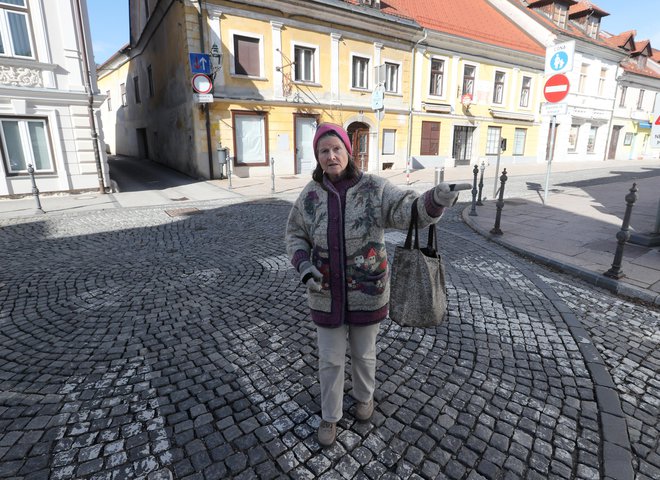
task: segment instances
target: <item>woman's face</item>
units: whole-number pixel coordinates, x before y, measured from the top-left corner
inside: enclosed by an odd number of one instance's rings
[[[348,153],[341,139],[334,135],[326,135],[319,140],[317,144],[317,155],[319,163],[322,169],[331,181],[339,180],[342,176],[348,164]]]

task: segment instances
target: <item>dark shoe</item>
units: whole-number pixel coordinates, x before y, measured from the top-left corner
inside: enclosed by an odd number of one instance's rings
[[[355,413],[355,417],[360,421],[368,421],[371,417],[373,413],[374,409],[374,403],[373,398],[367,402],[357,402]]]
[[[336,423],[331,422],[321,421],[318,431],[318,440],[320,445],[325,447],[330,446],[335,442],[336,436]]]

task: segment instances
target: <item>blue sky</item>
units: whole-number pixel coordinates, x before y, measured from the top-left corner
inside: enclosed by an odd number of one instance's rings
[[[654,49],[660,49],[660,0],[590,0],[611,15],[603,19],[602,28],[616,34],[632,29],[637,30],[636,40],[650,39]],[[91,26],[94,54],[97,63],[102,63],[128,42],[129,35],[128,16],[128,0],[87,0]]]

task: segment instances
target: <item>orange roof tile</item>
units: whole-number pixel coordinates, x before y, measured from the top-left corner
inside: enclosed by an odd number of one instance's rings
[[[657,62],[660,63],[660,50],[654,49],[652,49],[652,59]]]
[[[384,13],[397,14],[414,19],[421,25],[426,28],[518,51],[539,55],[545,55],[545,48],[493,6],[486,0],[386,0],[381,3],[381,8]]]
[[[648,40],[643,40],[636,42],[635,41],[636,48],[634,52],[631,53],[638,54],[639,54],[649,47],[650,47],[650,40],[646,39]]]
[[[540,10],[532,7],[540,5],[542,4],[540,2],[528,3],[523,0],[512,0],[512,4],[516,5],[520,9],[530,14],[533,18],[544,26],[552,31],[561,31],[573,37],[598,45],[610,48],[616,48],[605,42],[604,38],[600,37],[595,39],[589,36],[582,27],[577,26],[575,22],[571,20],[567,21],[565,28],[561,28],[556,24],[545,14]],[[553,2],[544,2],[548,4]]]
[[[621,66],[625,71],[642,75],[646,76],[660,79],[660,74],[654,70],[648,67],[644,68],[640,68],[635,60],[630,61],[622,62]]]
[[[636,34],[636,30],[628,30],[630,31],[623,32],[617,35],[609,36],[601,35],[601,37],[608,45],[620,48],[624,47],[633,36],[633,45],[634,43],[634,37]]]
[[[578,3],[569,7],[569,16],[577,15],[586,12],[592,11],[602,17],[610,14],[603,10],[593,3],[587,0],[580,0]]]

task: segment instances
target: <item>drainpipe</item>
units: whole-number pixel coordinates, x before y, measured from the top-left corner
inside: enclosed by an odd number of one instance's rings
[[[92,134],[93,145],[97,174],[99,185],[99,193],[106,194],[103,176],[102,164],[98,143],[98,135],[95,118],[93,105],[94,99],[94,93],[92,87],[93,82],[91,75],[91,70],[89,65],[87,41],[82,14],[82,9],[81,0],[76,0],[73,5],[77,19],[77,29],[81,40],[83,63],[85,70],[85,87],[88,97],[88,113]]]
[[[202,107],[205,113],[205,122],[207,141],[209,176],[209,180],[213,180],[213,159],[211,135],[209,103],[204,103]],[[204,32],[202,8],[202,0],[198,0],[199,10],[198,20],[200,37],[201,52],[206,52],[205,45]]]
[[[409,172],[411,165],[411,151],[412,129],[413,110],[415,86],[415,67],[416,51],[418,46],[421,42],[425,41],[428,35],[427,29],[424,29],[424,36],[419,40],[415,44],[412,49],[412,59],[411,82],[411,91],[409,111],[408,133],[407,140],[407,169]]]

